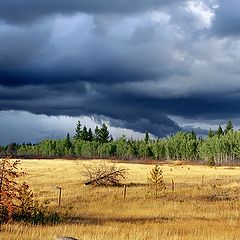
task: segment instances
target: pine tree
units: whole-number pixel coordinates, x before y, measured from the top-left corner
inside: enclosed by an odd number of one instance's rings
[[[214,131],[212,131],[211,127],[208,133],[208,137],[211,138],[214,136]]]
[[[69,133],[67,133],[67,134],[64,145],[66,146],[64,147],[68,150],[71,148],[72,144],[71,142]]]
[[[16,217],[18,221],[19,220],[29,221],[31,218],[35,209],[34,199],[33,197],[33,193],[27,184],[25,182],[19,187],[18,194],[18,200],[17,211],[15,215],[15,219]]]
[[[94,140],[93,137],[92,129],[90,128],[89,127],[88,134],[88,141],[92,142]]]
[[[149,132],[147,130],[145,134],[145,139],[144,139],[147,144],[149,141]]]
[[[104,122],[100,130],[100,142],[103,143],[107,143],[109,140],[109,136],[110,138],[108,128],[106,124]]]
[[[97,125],[95,129],[94,140],[96,141],[100,141],[100,130],[98,126]]]
[[[232,122],[229,120],[225,129],[224,132],[226,135],[229,131],[233,131],[234,130]]]
[[[81,139],[81,135],[82,131],[81,129],[81,125],[80,121],[78,121],[76,127],[75,131],[76,131],[74,138],[74,139],[78,140]]]
[[[217,131],[217,136],[219,136],[219,137],[224,134],[224,133],[221,126],[219,124],[219,127]]]
[[[166,188],[163,178],[163,171],[157,164],[150,172],[151,176],[148,179],[150,189],[154,194],[156,199],[157,198],[158,198],[159,193],[165,190]]]
[[[95,133],[95,140],[101,143],[107,143],[109,140],[109,132],[106,124],[104,122],[102,126],[99,130],[98,126],[96,126]]]
[[[84,126],[81,133],[81,140],[88,141],[88,132],[86,126]]]

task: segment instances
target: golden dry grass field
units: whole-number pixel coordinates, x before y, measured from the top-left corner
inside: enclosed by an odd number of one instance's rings
[[[26,181],[31,187],[37,200],[50,204],[50,207],[55,208],[66,216],[65,222],[58,225],[36,226],[13,224],[4,225],[0,234],[0,240],[52,240],[59,236],[66,235],[75,237],[84,240],[142,240],[152,239],[187,240],[235,240],[240,239],[240,167],[221,167],[213,168],[199,165],[179,165],[172,163],[162,164],[164,179],[168,189],[157,199],[148,195],[147,179],[150,171],[154,166],[149,164],[125,163],[116,163],[117,167],[128,168],[126,184],[133,184],[127,188],[127,196],[123,201],[123,187],[103,187],[83,186],[83,164],[87,165],[104,163],[113,164],[109,161],[103,160],[74,161],[70,160],[22,160],[20,167],[28,174],[20,181]],[[55,186],[63,187],[61,207],[57,206],[58,191]],[[171,184],[172,178],[175,183],[175,191],[172,193]]]

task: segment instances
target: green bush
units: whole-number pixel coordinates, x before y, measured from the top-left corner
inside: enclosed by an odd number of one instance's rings
[[[45,206],[34,201],[33,194],[29,187],[26,183],[23,183],[18,192],[18,202],[16,208],[16,210],[13,215],[13,220],[18,221],[24,222],[28,222],[34,224],[47,224],[51,223],[54,224],[60,222],[60,217],[58,213],[50,211],[47,206]]]

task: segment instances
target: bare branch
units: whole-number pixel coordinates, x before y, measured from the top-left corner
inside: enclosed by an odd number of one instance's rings
[[[84,185],[88,185],[107,186],[117,186],[121,185],[120,182],[121,180],[126,179],[126,175],[127,169],[119,168],[117,168],[114,164],[110,166],[109,166],[105,164],[98,164],[100,165],[86,166],[83,167],[87,170],[83,173],[85,175],[87,180]]]

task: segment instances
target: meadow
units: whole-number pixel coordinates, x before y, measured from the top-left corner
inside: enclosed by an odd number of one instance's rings
[[[124,183],[128,185],[125,201],[123,197],[123,187],[97,187],[84,185],[84,166],[88,166],[100,164],[113,164],[110,160],[57,160],[21,160],[20,168],[28,174],[19,181],[26,181],[33,191],[36,199],[61,213],[64,217],[64,221],[57,225],[34,226],[23,224],[10,223],[3,225],[0,234],[0,240],[32,240],[51,240],[63,235],[73,236],[83,240],[104,240],[108,239],[119,240],[175,239],[188,240],[235,240],[240,238],[240,167],[229,166],[213,167],[198,165],[183,164],[176,162],[160,163],[167,189],[156,199],[150,195],[147,180],[155,163],[139,163],[115,162],[116,166],[127,169],[127,178]],[[58,197],[59,191],[55,186],[62,187],[61,207],[58,206]],[[172,179],[176,185],[172,192]]]

